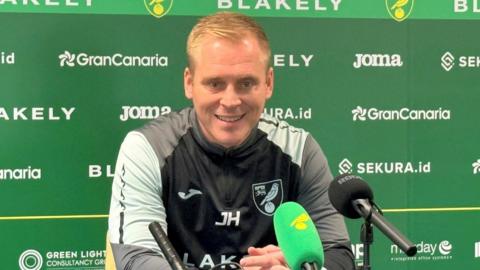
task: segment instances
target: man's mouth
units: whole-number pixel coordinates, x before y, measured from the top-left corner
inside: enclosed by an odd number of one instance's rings
[[[216,118],[222,121],[229,122],[235,122],[243,118],[245,114],[232,116],[222,115],[215,114]]]

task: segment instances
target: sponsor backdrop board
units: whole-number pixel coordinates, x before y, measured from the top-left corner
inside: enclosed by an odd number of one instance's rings
[[[75,0],[46,0],[30,1],[0,0],[0,229],[5,244],[1,248],[1,269],[103,269],[110,190],[118,147],[127,132],[158,116],[190,104],[183,96],[182,73],[186,63],[184,51],[186,36],[198,17],[220,10],[238,11],[255,16],[268,32],[272,45],[276,82],[274,96],[267,105],[266,112],[310,131],[323,147],[334,175],[349,172],[365,177],[374,190],[377,203],[385,209],[385,215],[416,243],[419,249],[418,257],[407,258],[376,229],[371,262],[376,269],[450,269],[456,265],[468,270],[478,269],[480,262],[480,155],[478,115],[480,58],[478,31],[480,24],[480,0],[414,1],[379,0],[371,2],[347,0],[213,0],[209,1]],[[359,242],[360,220],[347,220],[357,261],[361,264],[363,249]]]

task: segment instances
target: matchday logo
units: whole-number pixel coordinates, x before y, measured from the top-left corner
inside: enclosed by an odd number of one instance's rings
[[[337,12],[342,1],[343,0],[313,0],[309,1],[297,0],[217,0],[217,9],[227,9],[250,10],[265,10],[288,11],[310,11],[323,12],[332,10]]]
[[[279,107],[274,108],[270,107],[271,108],[264,108],[264,113],[281,120],[289,120],[294,119],[299,120],[303,119],[310,120],[312,117],[312,108],[302,108],[304,107],[296,108],[277,108]]]
[[[37,180],[41,179],[42,174],[42,170],[38,168],[33,168],[30,166],[26,167],[28,168],[16,168],[12,169],[10,168],[4,169],[0,169],[0,181],[5,180]]]
[[[478,159],[478,160],[472,163],[473,170],[473,174],[476,175],[476,174],[480,174],[480,159]]]
[[[116,53],[112,55],[90,55],[86,53],[82,52],[77,54],[72,53],[66,50],[66,51],[58,56],[59,62],[60,67],[120,67],[168,67],[168,57],[157,54],[149,56],[140,56],[124,55],[120,53]]]
[[[388,12],[393,19],[399,22],[403,21],[409,17],[413,9],[414,4],[414,0],[385,0],[386,7]]]
[[[396,245],[391,245],[390,250],[391,257],[390,260],[394,262],[419,261],[433,261],[450,260],[453,258],[451,254],[453,250],[453,246],[448,240],[444,240],[439,243],[431,243],[423,241],[417,244],[417,255],[412,257],[407,257],[400,248]]]
[[[373,162],[370,161],[366,162],[359,162],[355,164],[350,161],[349,159],[345,158],[340,162],[338,166],[340,174],[348,173],[359,174],[429,174],[431,171],[431,162],[427,162],[421,161],[419,162],[401,161]]]
[[[64,120],[68,121],[71,120],[72,115],[76,108],[72,107],[68,108],[68,107],[55,108],[51,107],[14,107],[10,109],[4,107],[0,107],[0,121],[22,121],[26,120],[37,121],[57,121]]]
[[[390,68],[394,68],[403,67],[403,62],[400,54],[355,54],[355,60],[353,63],[353,68],[358,69],[364,67],[369,67]]]
[[[23,252],[19,257],[19,266],[21,270],[31,270],[50,269],[48,270],[57,269],[76,269],[80,270],[85,269],[103,269],[105,262],[106,250],[91,250],[59,251],[48,251],[43,254],[36,250],[30,249]]]
[[[1,51],[0,54],[0,65],[11,65],[15,64],[15,53],[13,52],[7,52]]]
[[[480,56],[463,56],[465,55],[455,57],[452,53],[447,51],[442,55],[440,60],[441,62],[441,66],[446,72],[450,71],[456,66],[460,69],[475,69],[480,68]]]
[[[157,18],[160,18],[164,16],[169,12],[173,5],[173,0],[144,0],[144,3],[146,8],[151,15]]]
[[[358,106],[352,110],[352,115],[353,121],[396,121],[419,120],[425,120],[429,121],[436,120],[451,120],[451,111],[446,109],[440,108],[434,110],[430,109],[424,110],[426,109],[418,110],[420,109],[403,108],[395,110],[385,110],[374,108],[365,108]]]
[[[93,2],[93,0],[0,0],[0,5],[23,6],[27,6],[50,7],[80,7],[78,6],[85,7],[91,7]]]
[[[169,106],[122,106],[122,112],[118,118],[123,122],[131,119],[133,120],[142,119],[140,120],[151,119],[155,119],[161,115],[169,114],[173,109]]]

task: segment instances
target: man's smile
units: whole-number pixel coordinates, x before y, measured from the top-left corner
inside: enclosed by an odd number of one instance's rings
[[[223,115],[215,114],[215,117],[220,120],[226,122],[235,122],[241,119],[245,116],[245,114],[239,115]]]

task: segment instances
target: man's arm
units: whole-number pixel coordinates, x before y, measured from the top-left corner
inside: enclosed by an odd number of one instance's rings
[[[144,248],[139,246],[122,244],[112,244],[112,251],[114,255],[117,270],[132,270],[139,269],[146,270],[171,269],[168,263],[161,255],[154,251],[150,249]]]
[[[118,270],[144,270],[171,269],[160,250],[147,226],[153,221],[158,221],[165,231],[167,227],[165,209],[161,198],[162,186],[160,170],[157,158],[152,148],[145,137],[140,132],[130,132],[126,137],[121,146],[116,165],[115,174],[112,187],[112,193],[109,218],[109,236],[116,265]]]
[[[330,202],[328,195],[328,191],[329,185],[333,178],[329,168],[328,163],[324,154],[317,142],[309,135],[306,140],[302,158],[302,181],[300,182],[298,203],[304,206],[307,211],[316,225],[318,231],[324,247],[325,257],[325,267],[329,270],[350,270],[354,269],[353,258],[353,254],[351,250],[349,238],[344,219],[333,207]]]

